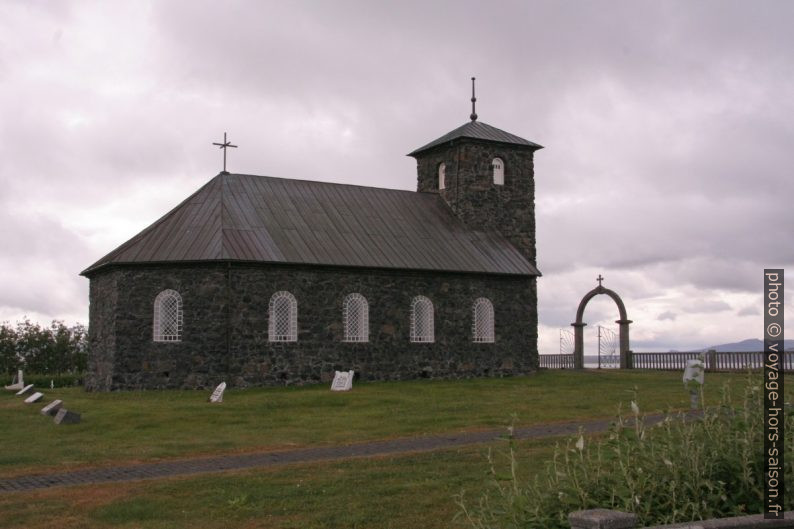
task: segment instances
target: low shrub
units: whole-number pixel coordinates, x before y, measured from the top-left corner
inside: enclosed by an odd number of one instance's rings
[[[661,423],[649,427],[634,400],[631,404],[631,417],[628,421],[620,411],[608,434],[592,441],[580,435],[555,448],[554,456],[541,474],[529,481],[519,477],[515,442],[508,438],[509,449],[498,458],[489,453],[490,478],[485,494],[473,505],[461,494],[457,499],[459,510],[456,518],[476,529],[549,528],[568,528],[567,513],[583,509],[606,508],[638,514],[639,526],[682,522],[763,512],[763,423],[764,415],[762,387],[748,376],[741,404],[734,406],[727,386],[723,387],[720,405],[701,409],[703,417],[695,418],[669,412]],[[784,411],[787,436],[785,460],[785,491],[794,490],[794,413],[787,407]],[[785,510],[794,508],[794,494],[783,499]]]

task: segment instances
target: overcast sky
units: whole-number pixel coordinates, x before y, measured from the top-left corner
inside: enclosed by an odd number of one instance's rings
[[[393,2],[389,7],[369,2],[65,1],[2,0],[0,12],[0,320],[87,322],[88,281],[77,273],[157,219],[221,170],[221,154],[210,144],[227,132],[238,148],[229,153],[229,171],[401,189],[416,189],[416,162],[405,154],[468,121],[471,75],[477,76],[479,120],[546,146],[536,154],[536,188],[541,352],[557,352],[561,328],[569,329],[581,297],[595,286],[599,272],[627,304],[634,350],[686,349],[762,336],[762,268],[794,268],[794,160],[794,2],[665,1],[589,2]],[[617,310],[607,296],[596,296],[586,308],[589,342],[598,323],[616,328]],[[787,301],[789,335],[794,337],[794,307]]]

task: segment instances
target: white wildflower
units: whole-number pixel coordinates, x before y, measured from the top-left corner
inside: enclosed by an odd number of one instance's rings
[[[583,436],[580,435],[579,439],[578,440],[575,445],[577,449],[581,452],[583,450],[584,446],[584,440]]]
[[[640,411],[638,406],[636,402],[635,401],[631,401],[631,408],[634,415],[638,415]]]

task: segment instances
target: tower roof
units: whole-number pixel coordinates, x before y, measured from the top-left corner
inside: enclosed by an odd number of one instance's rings
[[[82,272],[86,277],[107,266],[154,263],[227,262],[267,263],[423,270],[539,276],[539,272],[508,240],[498,233],[472,230],[464,225],[434,194],[240,174],[220,173],[159,220]]]
[[[409,153],[408,156],[416,157],[419,154],[457,139],[462,138],[491,141],[506,144],[521,146],[535,150],[544,148],[540,145],[492,126],[476,120],[472,120],[435,140]]]

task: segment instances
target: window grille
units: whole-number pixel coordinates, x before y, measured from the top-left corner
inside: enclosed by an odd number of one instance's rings
[[[177,342],[181,340],[183,322],[182,303],[182,299],[178,292],[168,289],[159,293],[156,298],[154,304],[153,333],[153,340],[156,342]]]
[[[368,342],[369,333],[368,302],[361,294],[356,293],[352,293],[344,298],[343,305],[344,342]]]
[[[503,161],[499,158],[494,158],[492,162],[493,180],[495,185],[504,185],[504,165]]]
[[[479,298],[475,300],[472,308],[473,312],[473,341],[479,343],[494,343],[494,310],[491,301],[486,298]]]
[[[297,341],[297,302],[294,296],[290,293],[286,291],[278,291],[270,298],[268,317],[269,318],[268,333],[270,342],[293,342]]]
[[[411,311],[410,334],[411,342],[417,342],[434,343],[434,310],[432,302],[427,298],[423,296],[417,296],[412,300]]]
[[[438,182],[439,190],[445,189],[445,167],[446,167],[445,163],[441,163],[438,167]]]

